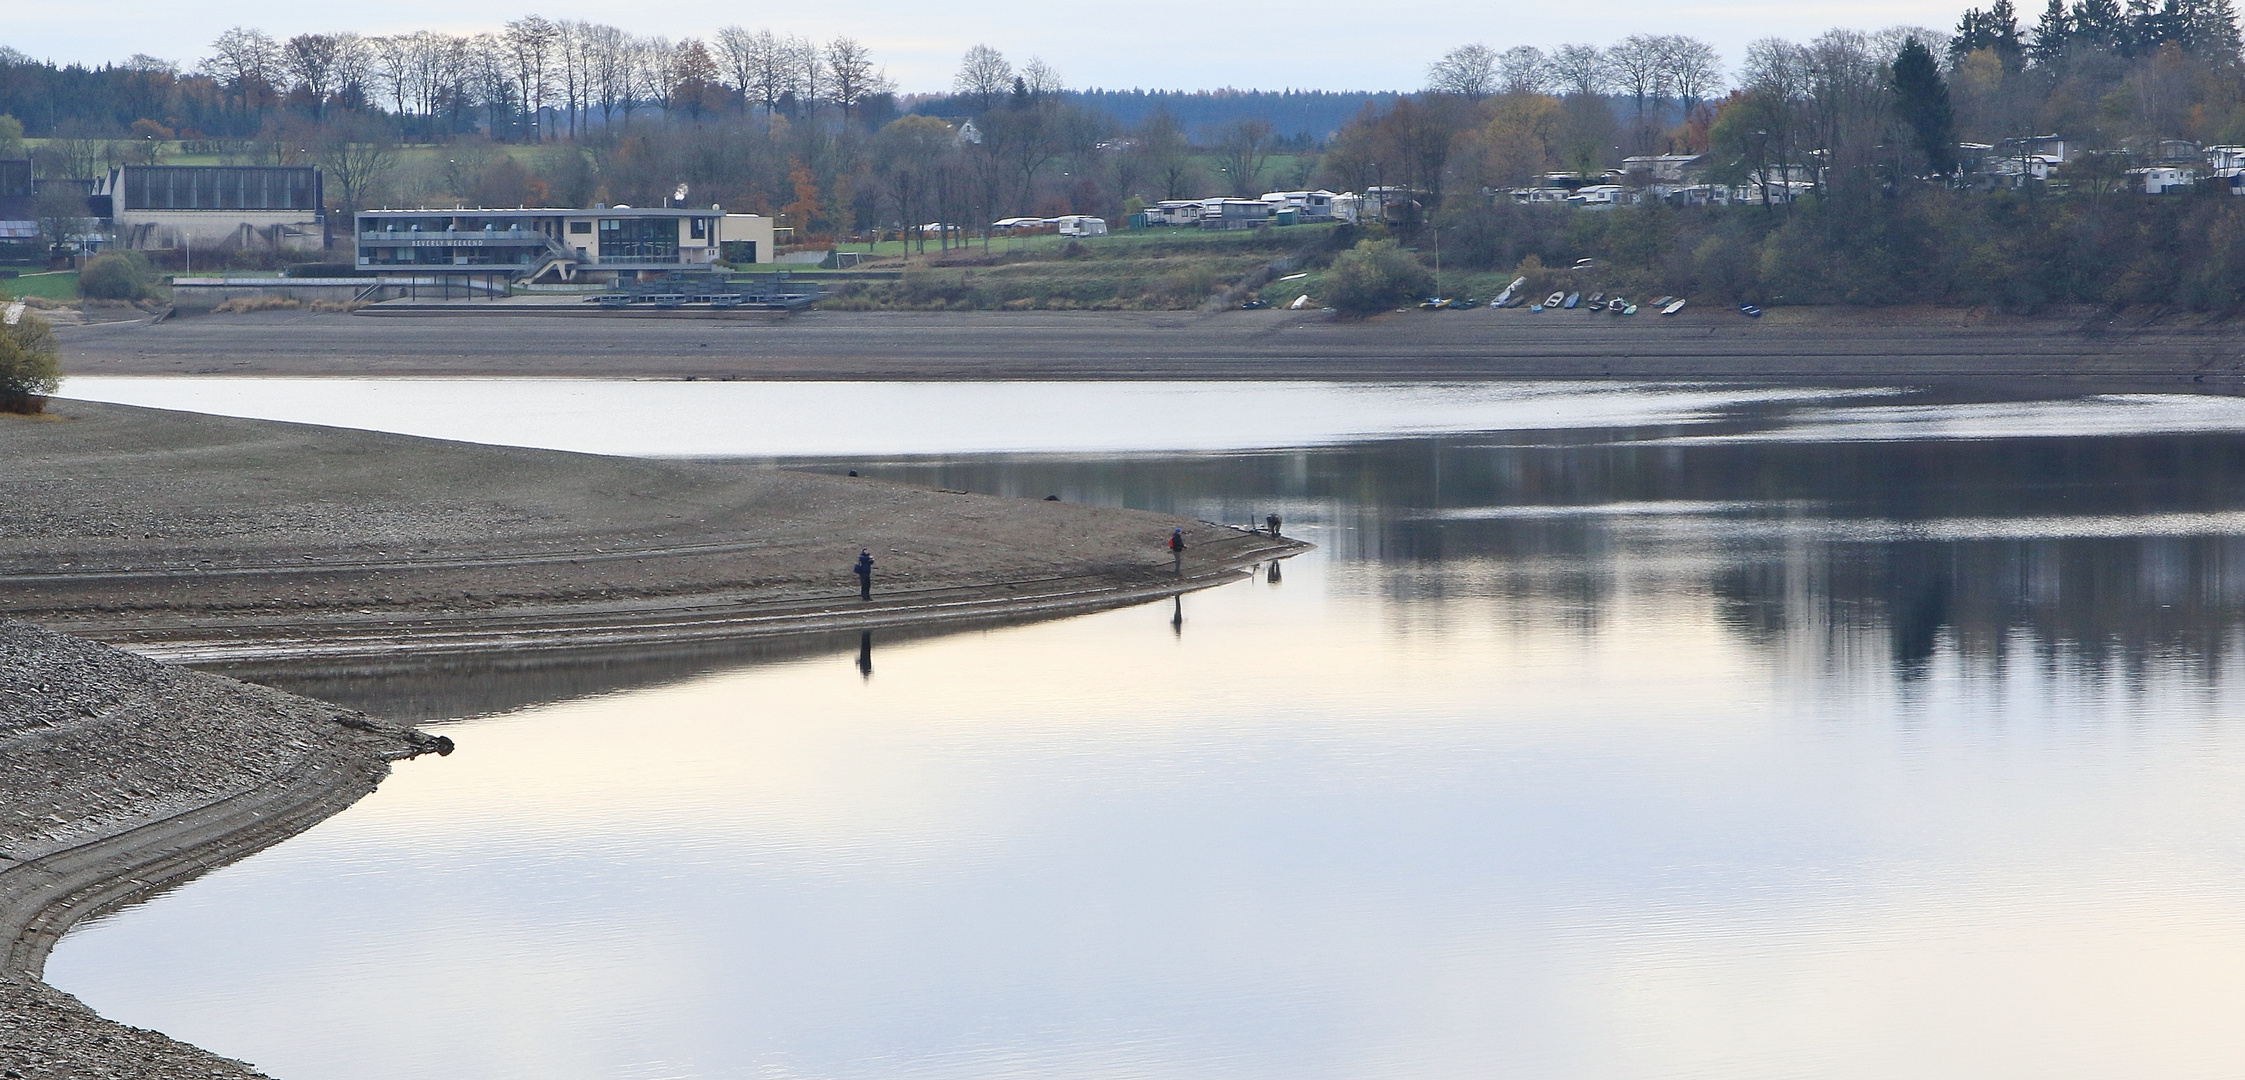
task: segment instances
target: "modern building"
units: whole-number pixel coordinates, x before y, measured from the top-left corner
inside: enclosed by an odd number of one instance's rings
[[[520,282],[614,282],[685,270],[714,270],[725,264],[766,263],[773,259],[771,218],[725,213],[720,209],[637,208],[617,206],[588,209],[541,208],[506,210],[371,210],[358,213],[355,225],[356,266],[360,269],[505,276]]]
[[[318,251],[327,245],[322,172],[316,168],[297,166],[173,166],[127,165],[111,170],[92,192],[97,209],[104,205],[116,243],[125,248],[160,249],[187,247]]]

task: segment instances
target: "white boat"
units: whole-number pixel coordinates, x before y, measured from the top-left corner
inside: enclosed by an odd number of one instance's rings
[[[1526,281],[1526,277],[1517,277],[1509,284],[1494,298],[1490,302],[1490,307],[1505,307],[1510,305],[1515,293]]]
[[[1554,292],[1545,300],[1541,306],[1545,308],[1555,308],[1560,306],[1565,298],[1564,292]]]
[[[1637,314],[1639,310],[1638,305],[1630,304],[1621,313],[1626,316],[1633,316]]]
[[[1685,299],[1676,299],[1661,309],[1661,314],[1671,316],[1676,314],[1682,310],[1686,305]]]
[[[1296,298],[1293,302],[1288,305],[1288,310],[1299,310],[1305,308],[1309,301],[1309,297],[1305,294]]]

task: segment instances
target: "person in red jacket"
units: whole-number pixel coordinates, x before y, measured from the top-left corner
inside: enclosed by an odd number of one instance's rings
[[[1173,529],[1173,533],[1168,542],[1169,549],[1172,553],[1174,570],[1181,577],[1182,568],[1182,554],[1186,547],[1181,528]]]

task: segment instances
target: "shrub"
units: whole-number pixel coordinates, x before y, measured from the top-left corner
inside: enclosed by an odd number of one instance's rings
[[[1416,257],[1392,240],[1366,240],[1336,257],[1325,277],[1326,302],[1345,315],[1364,316],[1406,303],[1426,295],[1433,285],[1431,273]]]
[[[91,299],[134,301],[148,298],[155,294],[155,274],[145,257],[135,250],[100,255],[90,261],[80,275],[79,288],[81,296]]]
[[[0,411],[33,414],[43,411],[46,396],[59,387],[60,371],[56,339],[45,320],[25,312],[15,326],[0,326]]]

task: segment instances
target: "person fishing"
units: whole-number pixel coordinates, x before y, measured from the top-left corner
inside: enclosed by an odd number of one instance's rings
[[[1182,569],[1182,554],[1186,547],[1181,528],[1173,529],[1173,533],[1168,542],[1168,546],[1173,556],[1173,566],[1176,573],[1181,577]]]
[[[872,573],[875,562],[868,549],[862,548],[852,571],[860,578],[861,599],[870,600],[870,586]]]

